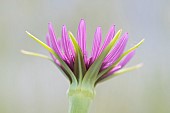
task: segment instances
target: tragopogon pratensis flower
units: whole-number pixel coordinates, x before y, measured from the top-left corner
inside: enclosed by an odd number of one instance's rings
[[[52,59],[44,55],[36,53],[25,51],[21,51],[25,54],[37,56],[49,59],[54,62],[59,69],[63,72],[66,77],[70,82],[70,87],[68,93],[70,100],[70,104],[69,113],[88,113],[88,107],[95,94],[94,93],[94,89],[96,85],[102,82],[121,74],[125,72],[133,70],[138,68],[142,65],[138,65],[127,68],[123,68],[131,59],[134,56],[136,48],[137,48],[142,44],[144,40],[141,41],[137,44],[128,50],[124,52],[128,39],[128,33],[124,33],[121,37],[122,30],[119,30],[116,34],[114,24],[110,29],[102,45],[102,34],[101,27],[97,27],[95,32],[93,41],[92,50],[89,55],[86,48],[86,25],[84,20],[82,19],[79,24],[76,39],[71,32],[68,32],[65,25],[62,28],[62,34],[61,39],[57,39],[56,34],[55,36],[54,30],[51,23],[48,24],[48,32],[46,36],[46,44],[44,43],[28,32],[27,33],[28,35],[44,47],[50,52]]]

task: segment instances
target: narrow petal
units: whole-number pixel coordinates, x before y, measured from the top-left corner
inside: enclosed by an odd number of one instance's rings
[[[66,57],[70,62],[71,58],[71,57],[68,46],[68,35],[66,30],[66,26],[63,26],[62,29],[62,40],[61,40],[64,53]]]
[[[59,44],[58,46],[56,36],[55,34],[51,23],[49,23],[48,26],[49,34],[49,38],[52,45],[52,47],[57,54],[63,59],[63,57],[62,53],[59,48]]]
[[[100,78],[101,79],[103,79],[113,74],[115,74],[113,73],[119,70],[125,66],[131,59],[134,55],[135,54],[135,50],[131,52],[119,63],[119,64],[110,71],[105,75]]]
[[[63,54],[63,60],[64,60],[69,64],[72,69],[73,67],[74,58],[75,54],[74,49],[72,44],[70,40],[71,39],[67,39],[68,47],[67,46],[68,50],[70,56],[68,57],[71,59],[67,59],[69,58],[65,56],[67,55]],[[57,43],[59,47],[60,50],[62,50],[62,44],[63,46],[62,41],[62,37],[60,40],[60,37],[57,41]],[[67,35],[68,35],[68,34],[67,33]]]
[[[60,37],[57,41],[58,46],[61,51],[62,49],[62,42]]]
[[[83,54],[85,53],[86,49],[86,25],[84,20],[82,19],[80,22],[78,29],[77,36],[78,43],[81,49]]]
[[[69,50],[71,54],[72,59],[73,63],[74,61],[75,54],[74,47],[69,39],[69,43],[68,46],[70,49]]]
[[[135,50],[134,50],[131,52],[121,61],[120,62],[118,65],[119,65],[123,68],[131,59],[134,55],[135,54]]]
[[[86,45],[86,25],[84,20],[82,19],[79,24],[77,35],[77,40],[79,45],[81,49],[83,54],[84,62],[87,62],[87,58]]]
[[[110,66],[110,64],[112,64],[120,57],[124,50],[126,46],[128,39],[128,33],[125,33],[125,36],[124,34],[118,43],[117,43],[115,47],[106,57],[103,63],[103,67],[108,68],[106,67]]]
[[[55,63],[57,64],[55,65],[61,66],[59,62],[54,56],[51,52],[50,55]],[[48,33],[46,36],[46,42],[48,46],[52,48],[52,46],[50,42],[49,35]]]
[[[92,59],[91,62],[92,62],[98,57],[98,53],[100,48],[102,36],[101,29],[101,27],[98,27],[96,30],[93,42],[92,52],[91,55]]]
[[[112,26],[111,27],[105,39],[104,43],[102,47],[98,53],[98,54],[102,54],[101,53],[110,42],[114,36],[115,34],[115,26],[114,25]]]
[[[68,34],[66,28],[65,24],[62,28],[62,36],[61,41],[63,49],[64,55],[66,55],[62,57],[65,57],[65,60],[71,69],[75,68],[74,67],[73,65],[74,59],[74,55],[73,57],[74,51],[74,49],[72,43],[71,44],[69,37],[68,39]]]

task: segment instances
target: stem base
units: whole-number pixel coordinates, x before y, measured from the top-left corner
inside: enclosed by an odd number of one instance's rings
[[[73,90],[69,90],[68,94],[69,98],[69,113],[88,113],[90,105],[92,101],[94,96],[94,92],[93,91],[85,90],[81,89],[83,88],[77,88]]]

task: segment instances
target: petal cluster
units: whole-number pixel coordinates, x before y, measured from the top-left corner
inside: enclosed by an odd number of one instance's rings
[[[35,37],[29,33],[27,34],[34,39],[46,48],[50,53],[54,63],[62,70],[71,83],[79,84],[82,83],[89,83],[95,85],[100,82],[107,80],[109,78],[113,77],[118,74],[121,73],[122,68],[129,62],[134,55],[135,54],[135,50],[144,40],[141,41],[137,44],[128,50],[124,52],[128,39],[128,33],[123,33],[125,34],[121,35],[121,30],[119,30],[116,34],[115,30],[115,26],[113,24],[109,30],[107,34],[103,43],[102,45],[102,32],[101,27],[97,27],[96,32],[95,30],[91,54],[90,52],[89,56],[86,48],[86,25],[84,20],[82,19],[79,24],[76,38],[74,37],[72,33],[67,31],[66,26],[62,26],[62,33],[61,38],[58,38],[55,33],[53,27],[51,23],[48,24],[48,32],[46,36],[46,41],[47,45],[39,40]]]

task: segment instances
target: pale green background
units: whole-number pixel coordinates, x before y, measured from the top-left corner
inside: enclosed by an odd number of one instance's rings
[[[77,26],[81,18],[85,19],[87,24],[87,45],[89,52],[91,49],[92,41],[95,29],[98,26],[102,26],[103,36],[105,36],[109,28],[112,24],[116,25],[117,30],[122,28],[123,32],[128,31],[130,37],[127,48],[132,46],[145,37],[145,43],[138,49],[134,58],[128,65],[131,66],[142,62],[144,63],[144,67],[136,71],[125,74],[100,85],[96,89],[97,94],[92,106],[90,113],[170,113],[170,69],[169,65],[170,51],[170,0],[83,0],[31,0],[0,0],[0,113],[67,113],[68,103],[66,93],[68,86],[68,82],[55,66],[55,65],[50,62],[43,59],[22,55],[20,52],[21,49],[43,53],[49,55],[47,51],[26,35],[25,31],[27,30],[43,41],[45,41],[45,36],[47,32],[47,24],[51,21],[55,27],[55,30],[59,38],[61,35],[61,28],[64,23],[69,31],[70,30],[76,35]]]

